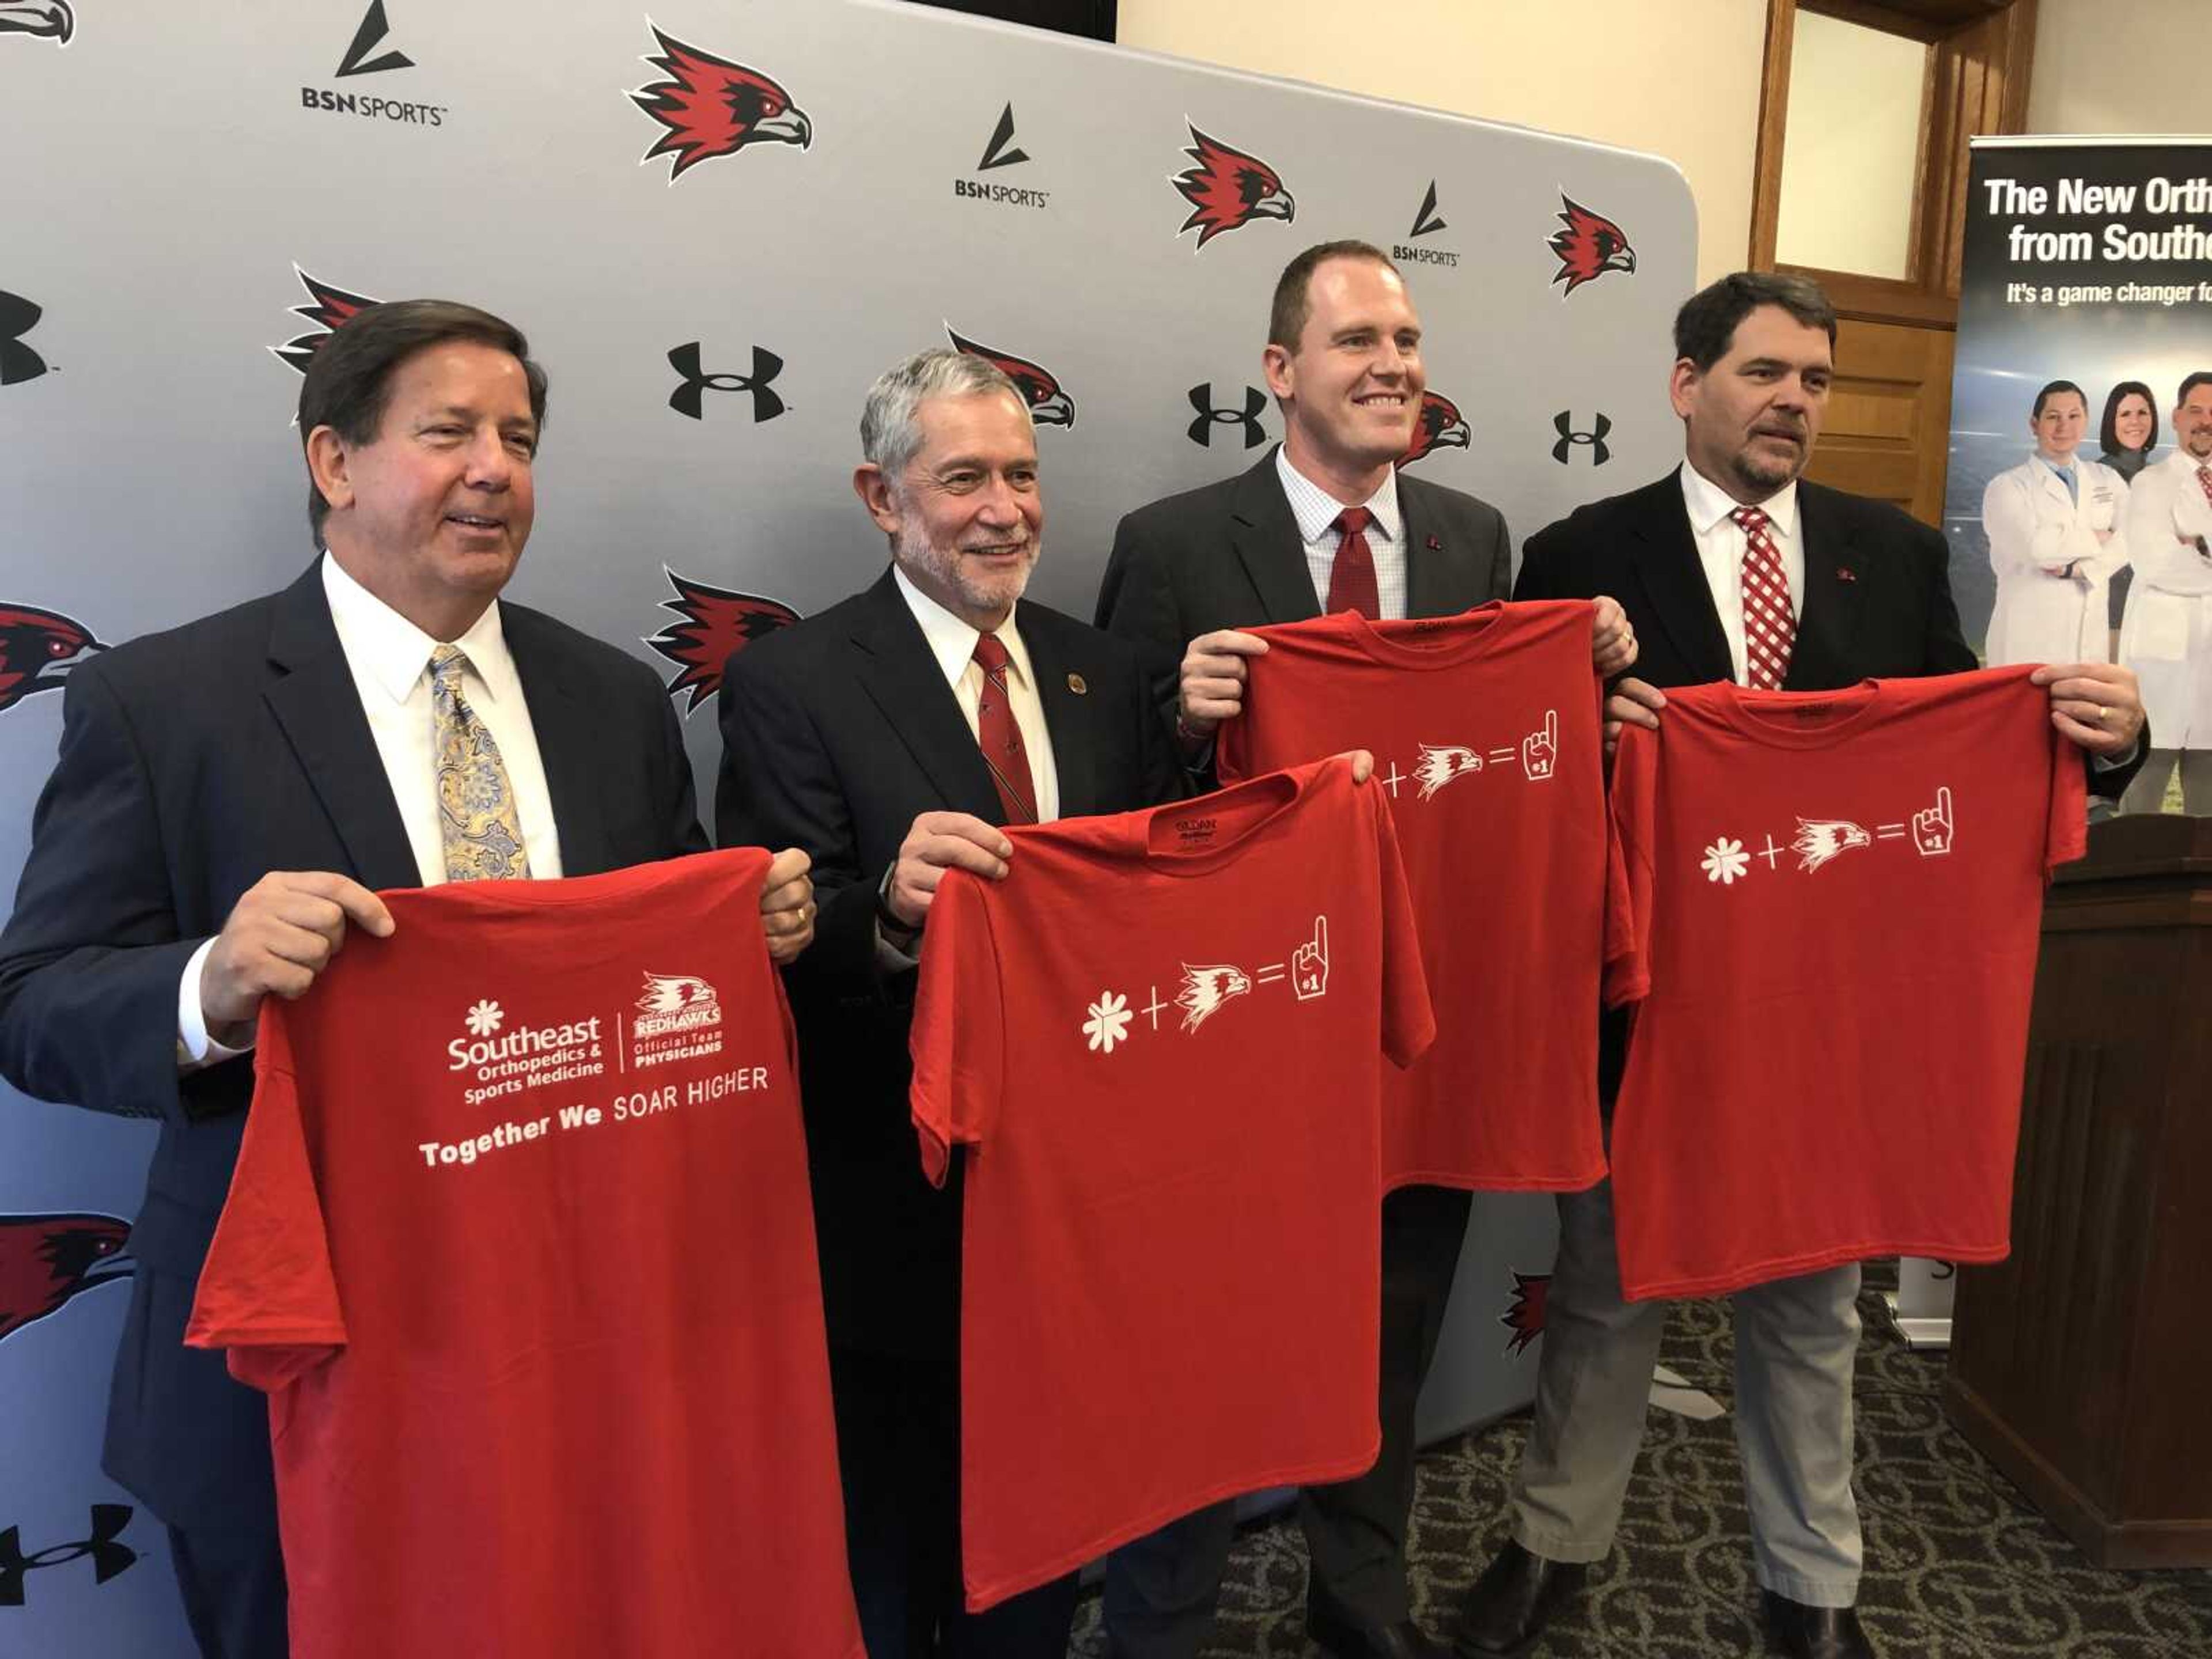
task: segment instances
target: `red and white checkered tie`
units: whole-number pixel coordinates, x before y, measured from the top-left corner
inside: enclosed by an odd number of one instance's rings
[[[1752,689],[1778,690],[1784,685],[1794,644],[1795,625],[1787,578],[1778,550],[1765,532],[1770,518],[1756,507],[1738,507],[1729,515],[1745,533],[1747,547],[1741,572],[1747,660],[1747,683]]]
[[[2212,466],[2200,465],[2196,470],[2197,480],[2209,501],[2212,501]]]

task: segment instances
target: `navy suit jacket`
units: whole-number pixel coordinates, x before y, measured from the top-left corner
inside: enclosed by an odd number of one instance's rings
[[[139,1263],[111,1401],[104,1466],[173,1525],[226,1517],[232,1505],[270,1503],[265,1399],[228,1378],[224,1357],[181,1345],[198,1275],[229,1187],[254,1079],[250,1055],[179,1076],[176,1055],[179,984],[186,962],[249,888],[270,870],[332,870],[373,889],[417,886],[416,860],[328,610],[318,565],[283,591],[122,647],[75,670],[68,682],[58,760],[36,806],[32,847],[0,948],[0,1075],[29,1095],[161,1124],[130,1249]],[[642,664],[540,613],[503,604],[502,629],[526,692],[568,874],[592,873],[705,848],[679,726],[659,679]]]

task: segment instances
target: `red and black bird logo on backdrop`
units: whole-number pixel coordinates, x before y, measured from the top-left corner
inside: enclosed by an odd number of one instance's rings
[[[783,87],[763,72],[687,45],[648,24],[661,52],[644,59],[671,78],[653,82],[629,94],[633,102],[665,130],[641,161],[641,165],[664,155],[674,155],[669,177],[672,184],[696,164],[763,143],[795,144],[803,149],[811,147],[811,121]]]
[[[308,303],[290,307],[294,313],[317,326],[277,347],[270,348],[273,354],[303,375],[313,356],[337,329],[365,308],[380,301],[317,280],[295,264],[294,271],[310,298]]]
[[[1562,296],[1610,271],[1635,272],[1636,256],[1626,234],[1615,222],[1578,204],[1562,192],[1563,210],[1557,216],[1565,228],[1551,235],[1547,245],[1561,261],[1552,283],[1565,284]]]
[[[55,1313],[76,1297],[101,1284],[128,1278],[136,1266],[125,1253],[130,1225],[118,1218],[98,1212],[0,1215],[0,1341],[27,1325]]]
[[[0,0],[0,37],[13,34],[52,40],[59,46],[67,46],[73,36],[75,29],[74,12],[68,0]]]
[[[671,699],[690,693],[684,711],[687,717],[720,689],[724,666],[732,654],[752,641],[800,619],[798,611],[775,599],[719,587],[689,579],[664,566],[664,573],[676,595],[660,604],[684,618],[643,641],[681,669],[666,688]]]
[[[1198,227],[1200,233],[1194,252],[1216,236],[1262,218],[1293,221],[1296,204],[1276,173],[1266,161],[1214,140],[1187,122],[1193,143],[1184,152],[1196,163],[1170,180],[1194,209],[1176,234]]]
[[[1511,1299],[1506,1310],[1499,1317],[1499,1322],[1511,1333],[1506,1352],[1517,1356],[1544,1334],[1550,1275],[1527,1275],[1514,1270]]]
[[[1471,431],[1455,403],[1437,392],[1424,391],[1419,421],[1410,446],[1395,465],[1402,467],[1419,460],[1439,447],[1468,447],[1471,441]]]
[[[107,649],[84,625],[61,613],[35,606],[0,603],[0,712],[10,708],[33,694],[61,687],[70,669],[88,653]]]
[[[1073,428],[1076,416],[1076,404],[1050,370],[1034,362],[960,337],[947,323],[946,336],[956,350],[987,360],[1008,375],[1025,399],[1033,422],[1039,425],[1055,425]]]

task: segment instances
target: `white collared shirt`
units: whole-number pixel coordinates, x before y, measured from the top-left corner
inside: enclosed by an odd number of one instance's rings
[[[927,647],[954,694],[971,734],[977,732],[984,674],[973,655],[981,632],[943,607],[912,583],[903,571],[893,566],[894,581],[921,629]],[[1039,822],[1051,822],[1059,816],[1059,797],[1051,740],[1031,662],[1011,615],[994,634],[1007,651],[1009,702],[1026,750]]]
[[[1680,475],[1688,520],[1704,572],[1729,648],[1733,677],[1737,684],[1747,684],[1742,571],[1748,538],[1729,514],[1743,505],[1705,477],[1686,459]],[[1795,479],[1756,507],[1768,517],[1765,534],[1779,553],[1789,589],[1793,617],[1802,620],[1805,598],[1805,560]]]
[[[428,662],[438,642],[354,580],[327,552],[319,568],[331,618],[424,886],[441,884],[447,879],[436,791],[434,727]],[[455,643],[467,655],[462,693],[497,744],[514,795],[532,878],[561,876],[561,853],[550,793],[520,679],[505,641],[496,599]],[[179,1030],[185,1059],[195,1063],[212,1063],[243,1051],[211,1040],[205,1028],[199,993],[202,969],[215,941],[210,939],[189,959],[180,984]]]
[[[1345,506],[1294,467],[1285,447],[1277,449],[1277,471],[1298,528],[1319,608],[1326,613],[1335,556],[1341,537],[1334,524]],[[1403,620],[1407,615],[1407,563],[1395,467],[1392,468],[1364,505],[1373,518],[1365,532],[1375,568],[1381,619]]]

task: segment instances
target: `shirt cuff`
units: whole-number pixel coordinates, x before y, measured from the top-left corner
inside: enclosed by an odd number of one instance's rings
[[[2139,738],[2124,753],[2109,756],[2100,754],[2092,755],[2092,770],[2098,773],[2106,773],[2118,769],[2132,763],[2141,751],[2141,742]]]
[[[211,937],[203,942],[188,960],[180,978],[178,1018],[177,1058],[179,1073],[190,1073],[250,1053],[254,1045],[252,1027],[245,1029],[243,1043],[234,1047],[216,1039],[207,1029],[201,999],[201,985],[204,965],[217,939]]]

